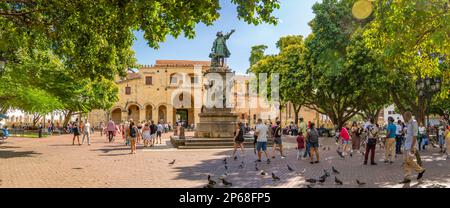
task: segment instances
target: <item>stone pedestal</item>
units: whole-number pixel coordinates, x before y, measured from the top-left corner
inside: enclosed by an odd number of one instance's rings
[[[199,121],[196,126],[195,138],[234,138],[234,133],[235,127],[238,120],[238,115],[234,113],[232,109],[225,106],[226,100],[226,89],[225,91],[227,85],[226,81],[226,74],[231,72],[230,68],[224,67],[211,67],[207,73],[215,73],[220,75],[223,79],[223,97],[218,99],[223,101],[224,107],[222,108],[215,108],[217,107],[208,108],[205,106],[199,114]]]

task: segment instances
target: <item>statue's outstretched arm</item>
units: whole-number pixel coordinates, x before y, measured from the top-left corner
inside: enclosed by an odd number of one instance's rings
[[[226,35],[225,38],[228,39],[229,39],[231,35],[235,32],[234,28],[232,31],[231,29],[231,32]]]

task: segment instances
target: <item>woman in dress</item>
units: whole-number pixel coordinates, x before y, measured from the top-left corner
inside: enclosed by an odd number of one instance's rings
[[[150,146],[148,145],[152,143],[152,141],[150,132],[150,128],[148,123],[145,123],[145,125],[142,130],[142,135],[144,142],[144,147],[146,148]]]
[[[351,128],[352,147],[352,151],[360,152],[358,151],[360,151],[361,131],[356,121],[354,121]]]
[[[234,148],[232,158],[234,158],[234,160],[237,160],[236,152],[239,147],[241,148],[241,157],[244,157],[244,150],[245,152],[244,145],[244,140],[245,142],[244,135],[244,131],[242,122],[240,122],[236,125],[234,140]]]

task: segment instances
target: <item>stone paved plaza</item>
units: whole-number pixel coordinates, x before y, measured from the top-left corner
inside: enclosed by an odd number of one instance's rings
[[[201,187],[206,184],[208,173],[215,180],[226,172],[228,173],[225,179],[233,183],[233,187],[286,187],[291,188],[306,187],[305,178],[317,178],[322,175],[324,169],[330,169],[334,165],[341,173],[337,175],[333,174],[323,185],[315,185],[314,188],[332,188],[339,187],[352,188],[359,187],[354,180],[358,179],[368,184],[361,187],[406,187],[397,183],[402,180],[401,156],[393,165],[382,164],[383,158],[378,150],[376,157],[378,161],[378,166],[362,166],[362,155],[356,154],[352,158],[340,159],[336,152],[336,146],[332,138],[322,139],[322,146],[332,147],[329,151],[321,151],[321,163],[312,165],[305,161],[299,161],[295,159],[296,151],[291,139],[285,139],[288,150],[286,159],[275,159],[269,166],[265,163],[259,164],[258,168],[268,173],[274,173],[282,179],[274,182],[270,176],[263,176],[255,170],[253,149],[247,149],[243,168],[238,168],[242,160],[234,161],[228,159],[228,171],[224,169],[223,159],[231,154],[230,149],[212,150],[177,150],[170,145],[168,133],[164,135],[164,144],[151,149],[143,149],[139,146],[137,155],[129,155],[130,150],[122,144],[122,140],[107,144],[106,138],[94,133],[92,146],[72,146],[71,135],[54,136],[41,139],[19,138],[9,138],[7,142],[0,145],[0,187],[99,187],[103,188],[116,187]],[[450,160],[446,160],[436,149],[430,149],[422,153],[424,165],[427,171],[421,184],[414,180],[409,187],[450,187]],[[334,184],[334,175],[343,181],[344,185],[340,186]],[[288,172],[287,163],[297,171]],[[175,159],[176,163],[172,166],[167,164]],[[297,173],[306,170],[304,177]]]

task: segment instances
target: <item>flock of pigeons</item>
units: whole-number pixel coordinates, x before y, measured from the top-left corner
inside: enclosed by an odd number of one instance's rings
[[[311,188],[313,188],[315,184],[323,184],[326,182],[327,178],[331,177],[331,175],[329,171],[325,169],[324,170],[324,174],[317,179],[313,178],[306,179],[305,181],[309,183],[306,187]],[[207,177],[207,184],[202,188],[214,188],[218,183],[219,182],[213,180],[210,174]],[[230,187],[234,184],[230,181],[228,181],[224,178],[229,174],[226,171],[219,179],[224,186],[226,187]],[[265,176],[270,175],[263,170],[260,170],[257,163],[255,161],[255,171],[259,171],[259,175]],[[335,175],[334,180],[335,184],[339,185],[343,185],[343,182],[336,176]],[[275,173],[271,173],[272,180],[275,181],[279,181],[281,180],[279,176],[275,175]],[[333,165],[331,169],[331,170],[333,174],[340,174],[340,173]],[[366,183],[359,180],[356,180],[356,184],[360,186],[362,186],[366,185]],[[228,170],[227,162],[227,158],[226,157],[223,161],[225,170]],[[305,175],[306,169],[301,170],[303,171],[297,172],[297,175],[301,176]],[[295,171],[288,163],[287,166],[288,171],[293,172]],[[242,163],[237,167],[242,170],[244,166],[244,162],[240,162]],[[175,160],[173,162],[168,164],[174,165],[173,164]]]
[[[331,175],[328,170],[324,169],[323,171],[323,175],[318,178],[309,178],[304,180],[310,184],[305,185],[308,188],[313,188],[317,184],[324,184]],[[207,184],[202,188],[213,188],[219,183],[212,179],[211,175],[207,175]],[[333,166],[331,167],[331,171],[334,175],[335,173],[334,182],[337,185],[343,185],[343,183],[336,175],[341,173]],[[227,181],[225,178],[228,174],[226,171],[219,179],[225,187],[230,187],[234,184],[230,181]],[[255,162],[255,171],[259,171],[259,175],[265,176],[270,175],[263,170],[259,170],[257,162]],[[275,175],[275,173],[271,173],[272,181],[279,181],[281,180],[279,176]],[[227,171],[229,170],[228,165],[227,158],[223,158],[224,169]],[[356,179],[356,184],[360,186],[366,185],[366,183]],[[306,169],[302,169],[304,170],[297,172],[297,175],[302,176],[306,173]],[[287,164],[288,171],[292,172],[296,171],[292,167]],[[243,160],[237,169],[244,169],[244,162]],[[345,156],[338,150],[336,151],[341,158],[345,158]],[[174,160],[168,164],[171,166],[174,165],[176,160]],[[324,150],[331,150],[328,148],[324,147]]]

